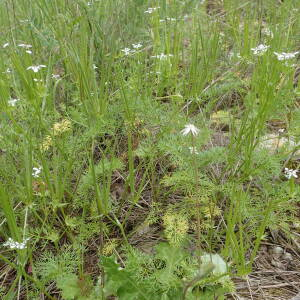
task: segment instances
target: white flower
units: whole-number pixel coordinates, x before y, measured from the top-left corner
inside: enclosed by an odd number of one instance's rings
[[[199,154],[199,153],[196,148],[197,147],[189,147],[190,153],[193,154]]]
[[[4,73],[8,74],[11,73],[11,69],[9,68],[8,68],[3,72],[2,73],[6,74]]]
[[[297,170],[296,170],[285,168],[284,173],[285,173],[285,177],[288,179],[293,178],[291,177],[298,178],[297,174]]]
[[[279,61],[292,59],[296,57],[296,56],[299,52],[298,50],[297,52],[291,53],[286,53],[284,52],[280,53],[274,52],[274,53],[277,57],[277,58]]]
[[[5,48],[9,46],[9,43],[8,42],[2,45],[4,46],[1,47]]]
[[[94,70],[98,69],[98,68],[94,63],[92,66]]]
[[[239,59],[241,59],[242,58],[240,54],[240,52],[233,53],[235,52],[232,51],[230,52],[229,53],[228,57],[229,55],[229,59],[231,59],[235,57]]]
[[[263,34],[270,37],[270,38],[274,38],[272,37],[274,36],[272,31],[268,28],[264,28],[262,31]]]
[[[24,51],[29,54],[32,54],[32,52],[33,51],[29,50]]]
[[[34,78],[33,80],[36,82],[43,82],[43,80],[41,79]]]
[[[171,54],[167,54],[161,53],[161,54],[153,56],[150,57],[155,58],[162,60],[166,60],[169,56],[170,57],[174,56]]]
[[[120,51],[124,52],[125,55],[129,55],[131,53],[131,49],[129,48],[125,48]]]
[[[27,70],[31,70],[36,73],[42,68],[45,68],[47,66],[45,65],[39,65],[35,66],[29,66],[27,69]]]
[[[60,75],[58,74],[52,74],[51,77],[52,79],[56,79],[56,80],[60,78]]]
[[[181,130],[182,135],[186,136],[187,135],[190,133],[194,136],[198,135],[199,131],[199,129],[192,124],[187,124],[183,130]]]
[[[157,6],[159,7],[148,8],[144,13],[152,14],[155,10],[159,9],[161,7]]]
[[[138,44],[132,44],[132,45],[134,49],[138,49],[142,47],[142,44],[140,43],[136,43]]]
[[[8,105],[11,106],[15,106],[16,104],[20,99],[17,98],[13,99],[14,98],[8,100]]]
[[[18,46],[26,49],[32,48],[32,45],[28,44],[18,44]]]
[[[261,44],[259,45],[255,48],[251,48],[251,51],[252,49],[254,55],[261,55],[267,51],[270,46],[265,45]]]
[[[24,249],[26,248],[26,244],[29,239],[29,238],[24,239],[22,242],[19,242],[15,241],[11,238],[9,238],[3,245],[3,246],[8,247],[12,249]]]
[[[42,168],[41,167],[39,168],[33,167],[33,169],[32,176],[36,178],[38,178],[40,173],[41,173]]]
[[[168,21],[172,22],[173,20],[173,22],[176,21],[176,18],[174,18],[166,17],[165,19],[161,19],[160,21],[161,23],[167,21]]]

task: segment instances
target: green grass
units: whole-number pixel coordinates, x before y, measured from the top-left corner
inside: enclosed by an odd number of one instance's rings
[[[201,1],[197,0],[147,0],[35,1],[14,0],[0,2],[0,198],[0,268],[0,294],[3,299],[40,299],[41,295],[54,299],[105,299],[110,296],[126,299],[223,299],[224,295],[235,290],[230,277],[249,275],[263,239],[268,239],[270,230],[290,227],[298,222],[299,178],[284,176],[284,168],[299,170],[299,150],[300,130],[299,88],[294,81],[295,70],[299,65],[299,54],[288,60],[278,60],[274,52],[294,53],[299,50],[299,1],[247,0]],[[272,151],[262,146],[262,141],[271,136],[281,136],[291,142],[280,148],[275,142]],[[217,273],[221,258],[207,265],[201,259],[205,253],[218,254],[228,263],[226,270]],[[3,244],[10,238],[19,243],[30,237],[24,249],[11,249]],[[195,124],[200,134],[184,136],[181,131],[186,124]],[[269,46],[264,53],[256,56],[253,49],[262,44]],[[27,67],[45,65],[35,72]],[[33,176],[34,167],[40,169],[40,173]],[[146,12],[149,7],[158,7],[151,13]],[[147,251],[140,251],[150,241]],[[124,48],[130,48],[128,56]]]

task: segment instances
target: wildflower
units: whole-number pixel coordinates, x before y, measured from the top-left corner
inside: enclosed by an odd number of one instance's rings
[[[280,53],[274,52],[274,53],[277,57],[277,58],[279,61],[292,59],[296,57],[296,56],[299,52],[298,50],[297,52],[291,53],[286,53],[284,52]]]
[[[242,58],[240,54],[240,52],[233,53],[235,52],[232,51],[230,52],[229,53],[229,59],[231,59],[235,57],[239,59],[241,59]]]
[[[29,238],[24,239],[22,242],[19,242],[15,241],[11,238],[9,238],[3,245],[3,246],[8,247],[11,249],[24,249],[26,248],[26,244],[29,239]]]
[[[274,36],[272,31],[268,28],[264,28],[262,31],[263,34],[270,37],[270,38],[274,38],[272,37]]]
[[[124,52],[125,55],[129,55],[131,53],[131,49],[129,48],[125,48],[120,51]]]
[[[171,212],[167,212],[163,217],[163,221],[165,229],[165,234],[170,244],[177,245],[181,243],[184,239],[186,236],[189,226],[187,218],[184,215],[176,213]]]
[[[42,151],[47,151],[50,147],[51,145],[52,147],[52,140],[51,136],[47,135],[49,136],[46,136],[40,147]]]
[[[199,129],[192,124],[187,124],[183,130],[181,130],[182,135],[186,136],[187,135],[190,133],[194,136],[198,135],[199,131]]]
[[[38,178],[41,172],[42,168],[40,166],[39,168],[33,167],[32,176],[36,178]]]
[[[3,72],[2,73],[6,74],[4,73],[8,74],[11,73],[11,69],[9,68],[8,68]]]
[[[138,44],[132,44],[132,45],[134,49],[138,49],[142,47],[142,44],[140,43],[136,43]]]
[[[42,82],[44,80],[35,78],[33,80],[36,82]]]
[[[60,75],[58,74],[52,74],[51,77],[52,79],[56,79],[56,80],[60,78]]]
[[[53,132],[54,136],[56,136],[71,129],[71,122],[69,120],[65,119],[60,122],[55,123],[53,126]]]
[[[161,19],[160,21],[161,23],[167,21],[172,22],[173,20],[173,22],[177,20],[178,19],[174,18],[166,17],[165,19]]]
[[[112,255],[115,249],[117,248],[118,244],[117,240],[115,239],[113,239],[108,242],[104,244],[104,246],[102,250],[102,254],[106,256]]]
[[[288,179],[289,179],[293,178],[291,177],[298,178],[297,174],[297,170],[296,170],[285,168],[284,173],[285,173],[285,177]]]
[[[32,48],[32,45],[28,44],[18,44],[19,47],[27,49]]]
[[[29,50],[24,51],[29,54],[32,54],[32,52],[33,51]]]
[[[27,69],[27,70],[31,70],[36,73],[42,68],[45,68],[47,66],[45,65],[39,65],[35,66],[29,66]]]
[[[199,154],[199,153],[196,148],[197,147],[189,147],[190,153],[193,154]]]
[[[270,46],[265,45],[261,44],[259,45],[255,48],[251,48],[251,51],[252,49],[254,55],[261,55],[267,51]]]
[[[169,56],[170,57],[174,56],[171,54],[167,54],[161,53],[161,54],[153,56],[150,57],[155,58],[162,60],[166,60]]]
[[[8,42],[2,45],[4,46],[1,47],[5,48],[9,46],[9,43]]]
[[[157,6],[159,7],[148,8],[144,13],[152,14],[155,10],[159,9],[161,7]]]
[[[94,63],[92,66],[94,70],[98,69],[98,68]]]
[[[20,99],[16,98],[12,99],[14,98],[8,100],[8,105],[11,106],[15,106],[16,104]]]

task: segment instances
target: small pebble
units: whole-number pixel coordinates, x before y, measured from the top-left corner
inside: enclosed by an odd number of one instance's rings
[[[279,246],[276,246],[272,248],[272,254],[277,257],[278,257],[282,255],[284,250],[283,249],[283,248]]]
[[[284,265],[279,261],[272,259],[271,264],[273,266],[277,268],[282,269]]]
[[[282,257],[282,259],[288,261],[292,261],[293,259],[293,257],[290,253],[286,252],[285,252]]]

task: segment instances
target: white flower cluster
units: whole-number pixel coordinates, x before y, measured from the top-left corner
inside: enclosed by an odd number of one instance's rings
[[[252,49],[254,55],[261,55],[267,51],[270,46],[261,44],[256,47],[255,48],[251,48],[251,51]]]
[[[288,179],[289,179],[293,178],[291,177],[298,178],[297,174],[297,170],[296,170],[285,168],[284,173],[285,173],[285,177]]]
[[[268,28],[263,28],[262,33],[263,34],[266,36],[271,37],[269,38],[273,38],[273,36],[274,36],[272,31]]]
[[[60,79],[60,75],[58,74],[52,74],[51,77],[52,79],[56,79],[56,80]]]
[[[152,14],[153,12],[160,8],[159,5],[158,7],[148,8],[144,13]]]
[[[36,73],[42,68],[46,68],[46,65],[37,65],[35,66],[34,64],[33,66],[29,66],[27,69],[27,70],[31,70]]]
[[[38,178],[41,172],[42,168],[42,167],[37,168],[35,167],[34,167],[32,172],[32,176],[36,178]]]
[[[160,60],[165,60],[169,57],[173,57],[173,55],[171,54],[166,54],[162,53],[157,55],[151,56],[151,58],[156,58]]]
[[[28,49],[32,48],[32,45],[28,44],[24,44],[22,43],[17,45],[20,47],[26,49],[25,52],[29,54],[32,54],[32,51]]]
[[[229,53],[229,57],[228,55],[229,59],[237,58],[240,59],[242,58],[240,54],[240,52],[236,52],[236,53],[232,51],[230,52]]]
[[[26,44],[20,43],[22,44],[18,44],[18,48],[19,47],[23,48],[28,49],[32,48],[32,45],[28,44]]]
[[[198,149],[197,151],[196,147],[189,147],[190,153],[193,154],[197,154],[195,155],[199,154]]]
[[[15,241],[11,238],[9,238],[3,245],[3,246],[8,247],[11,249],[25,249],[26,247],[26,243],[28,242],[29,238],[24,239],[22,242],[19,242]]]
[[[142,47],[143,45],[140,43],[136,43],[138,44],[132,44],[132,46],[134,49],[138,49]]]
[[[28,44],[26,44],[20,43],[22,44],[18,44],[18,48],[19,47],[26,49],[25,52],[29,54],[32,54],[32,51],[28,49],[32,48],[32,45]],[[7,42],[1,47],[5,48],[9,46],[10,44],[11,43]]]
[[[131,54],[135,53],[137,49],[141,48],[143,45],[140,43],[136,43],[138,44],[132,44],[132,46],[134,49],[127,48],[127,47],[121,50],[126,56],[130,54]]]
[[[16,98],[12,98],[8,100],[8,105],[11,106],[15,106],[18,101],[20,101],[20,99]]]
[[[276,58],[280,61],[292,59],[296,57],[296,55],[300,52],[298,51],[296,52],[290,53],[286,53],[284,52],[280,53],[274,52],[274,54],[278,57]]]
[[[164,19],[160,19],[161,24],[163,22],[167,22],[165,21],[170,22],[174,22],[178,19],[174,18],[167,17]]]

